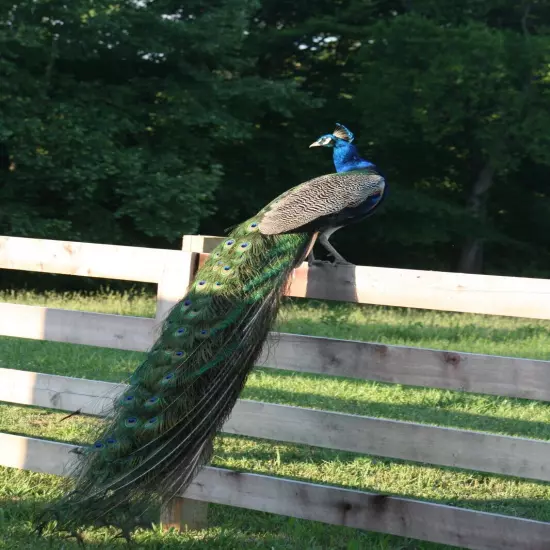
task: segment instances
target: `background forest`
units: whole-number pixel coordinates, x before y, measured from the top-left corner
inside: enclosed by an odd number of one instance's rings
[[[24,0],[0,2],[0,234],[132,245],[178,247],[182,233],[217,234],[256,211],[282,191],[307,179],[333,170],[329,151],[308,150],[308,145],[337,121],[350,126],[364,155],[377,164],[392,185],[390,195],[382,211],[368,221],[338,232],[332,241],[343,254],[356,264],[550,277],[550,3],[546,0],[187,0]]]

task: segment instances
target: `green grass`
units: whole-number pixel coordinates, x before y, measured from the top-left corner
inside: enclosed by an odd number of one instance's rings
[[[550,521],[550,484],[315,448],[222,435],[217,441],[214,465],[409,497]],[[351,413],[550,440],[550,404],[539,402],[431,389],[259,369],[252,373],[243,396],[247,398]],[[295,301],[286,303],[276,328],[282,331],[395,344],[542,359],[550,359],[550,322],[402,309]],[[332,549],[343,550],[442,550],[449,547],[222,506],[211,505],[208,530],[180,535],[155,529],[138,533],[138,548],[204,548],[223,549],[260,548],[280,550]],[[0,366],[11,368],[113,381],[123,381],[137,365],[143,354],[82,346],[8,338],[0,338]],[[37,505],[55,496],[60,489],[56,477],[0,467],[0,549],[77,548],[73,541],[37,541],[29,531]],[[0,301],[112,313],[146,316],[154,315],[154,298],[144,293],[122,295],[106,292],[99,295],[57,294],[0,294]],[[65,415],[51,411],[0,404],[0,431],[78,442],[88,442],[94,419],[73,417],[59,425],[55,420]],[[93,548],[117,548],[101,531],[87,533]]]

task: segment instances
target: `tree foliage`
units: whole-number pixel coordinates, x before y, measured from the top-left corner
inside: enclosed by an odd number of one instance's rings
[[[550,273],[550,97],[550,4],[543,0],[250,0],[147,1],[26,0],[0,10],[0,233],[132,244],[174,244],[183,232],[221,233],[289,187],[333,168],[327,151],[308,151],[308,144],[338,121],[352,126],[362,151],[382,169],[391,184],[390,196],[383,210],[373,219],[335,234],[334,242],[354,262],[407,267],[538,275]]]
[[[222,180],[224,167],[216,152],[223,145],[249,140],[256,115],[265,108],[283,112],[295,92],[292,82],[276,83],[253,73],[253,60],[242,47],[255,2],[235,0],[176,2],[93,1],[28,1],[3,9],[0,39],[1,63],[0,140],[9,153],[10,169],[2,171],[0,229],[2,233],[97,241],[136,242],[159,239],[175,241],[181,234],[195,232],[201,219],[214,210],[213,193]]]

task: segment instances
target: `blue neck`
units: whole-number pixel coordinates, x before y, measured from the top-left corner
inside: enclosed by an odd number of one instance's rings
[[[360,157],[356,147],[352,144],[344,140],[337,140],[333,149],[333,161],[337,172],[344,172],[372,167],[374,166],[372,163]]]

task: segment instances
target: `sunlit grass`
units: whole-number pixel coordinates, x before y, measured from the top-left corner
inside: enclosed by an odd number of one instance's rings
[[[416,498],[550,521],[550,488],[548,484],[323,449],[222,435],[216,442],[215,465]],[[544,439],[550,439],[550,406],[546,403],[441,390],[309,375],[259,368],[253,372],[242,397],[278,403]],[[544,359],[550,359],[550,322],[486,316],[342,304],[290,301],[284,307],[276,328],[282,331],[384,343]],[[178,535],[157,530],[142,531],[138,536],[139,548],[255,548],[304,550],[308,549],[443,550],[445,546],[303,521],[222,506],[211,506],[210,527],[204,531]],[[137,365],[143,354],[82,346],[8,338],[0,338],[0,366],[19,369],[114,381],[124,380]],[[36,503],[52,498],[60,488],[56,477],[0,468],[0,549],[76,548],[76,544],[67,541],[39,542],[29,533]],[[154,316],[155,297],[146,293],[103,293],[95,295],[45,293],[0,294],[0,301],[140,316]],[[63,413],[0,404],[0,431],[30,435],[78,443],[87,443],[96,420],[78,417],[58,423]],[[115,548],[119,544],[105,540],[105,532],[88,532],[93,548]]]

